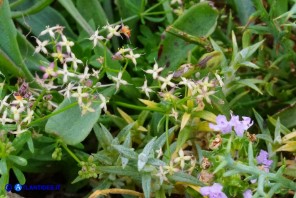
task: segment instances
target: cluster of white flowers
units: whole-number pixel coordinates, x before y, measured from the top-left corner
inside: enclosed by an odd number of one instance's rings
[[[51,41],[48,40],[40,41],[39,38],[35,38],[37,45],[35,49],[35,53],[43,53],[50,56],[52,58],[52,62],[45,66],[40,66],[40,70],[44,73],[41,79],[37,74],[36,79],[42,87],[49,91],[53,89],[56,90],[66,98],[71,98],[69,97],[77,98],[78,104],[80,106],[82,116],[88,112],[92,112],[96,111],[92,107],[92,102],[97,97],[90,94],[92,91],[91,87],[93,83],[91,77],[93,77],[97,80],[101,71],[92,68],[91,73],[89,66],[83,64],[82,60],[76,57],[76,56],[72,51],[72,47],[74,46],[74,42],[69,40],[63,33],[63,27],[56,25],[58,26],[50,27],[47,26],[45,30],[40,33],[40,37],[47,35],[51,36]],[[98,98],[102,101],[100,107],[105,111],[107,111],[106,103],[109,101],[100,93]],[[103,40],[103,37],[99,36],[97,31],[88,39],[93,40],[95,46],[99,40]],[[49,50],[45,47],[52,47],[52,53],[49,53]],[[56,79],[61,79],[62,83],[63,84],[59,84],[60,81]],[[83,69],[80,67],[84,67],[83,71],[80,71]]]
[[[176,158],[171,159],[168,165],[161,166],[157,167],[159,168],[157,173],[154,175],[157,176],[159,179],[161,185],[163,182],[164,181],[168,181],[168,179],[166,176],[167,174],[172,175],[177,172],[184,171],[189,173],[190,174],[191,174],[196,164],[196,160],[191,153],[191,151],[183,151],[183,149],[180,149],[178,152],[178,156],[174,157]],[[157,158],[160,158],[162,155],[163,154],[161,148],[155,152],[159,153],[158,154]]]
[[[213,90],[216,86],[218,80],[214,79],[209,81],[209,77],[207,76],[197,81],[192,80],[185,77],[181,77],[181,79],[178,83],[172,82],[173,78],[175,77],[175,73],[168,74],[166,78],[159,75],[164,69],[163,67],[159,67],[157,62],[155,60],[155,65],[154,63],[153,69],[149,69],[145,71],[146,73],[152,75],[153,80],[158,80],[161,84],[160,88],[162,92],[163,91],[167,90],[167,87],[175,88],[182,85],[186,87],[190,90],[191,94],[196,97],[197,102],[202,103],[204,98],[210,105],[211,101],[209,97],[209,96],[214,94],[216,92]],[[147,79],[146,81],[145,79],[144,84],[141,88],[141,90],[145,93],[147,97],[150,97],[149,93],[154,91],[149,87],[147,85]]]
[[[26,90],[22,91],[18,91],[13,94],[6,95],[3,99],[0,100],[0,122],[2,126],[6,126],[8,124],[14,125],[16,129],[9,131],[13,134],[19,134],[24,132],[28,130],[28,126],[31,122],[34,117],[34,111],[31,106],[34,99],[30,94],[24,93],[28,91]]]

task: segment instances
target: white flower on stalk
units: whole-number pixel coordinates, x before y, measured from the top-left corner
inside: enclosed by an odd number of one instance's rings
[[[157,155],[157,159],[159,159],[163,154],[162,148],[160,147],[157,151],[156,149],[156,153],[159,155]]]
[[[183,169],[185,165],[185,161],[191,160],[191,156],[186,156],[185,157],[184,152],[181,148],[178,153],[179,155],[179,157],[175,158],[174,161],[175,163],[179,163],[181,168],[182,169]]]
[[[6,124],[6,122],[11,123],[15,121],[9,118],[7,118],[7,111],[6,109],[3,113],[1,118],[0,119],[0,120],[3,126],[4,125]]]
[[[89,79],[90,75],[88,72],[89,71],[89,67],[87,66],[85,66],[84,73],[79,75],[78,76],[79,80],[80,78],[80,82],[82,82],[88,79]]]
[[[117,26],[110,25],[107,21],[107,25],[103,27],[103,28],[108,30],[109,34],[107,35],[107,39],[108,39],[110,40],[114,35],[117,36],[121,37],[119,30],[120,30],[120,25],[115,25]]]
[[[99,35],[99,31],[97,29],[92,36],[91,34],[91,37],[88,39],[93,41],[93,46],[94,48],[97,44],[97,42],[106,39],[104,37]]]
[[[21,126],[19,123],[17,126],[17,130],[15,131],[10,131],[10,133],[15,134],[17,135],[22,133],[28,131],[28,129],[23,129],[22,131]]]
[[[99,79],[99,76],[101,69],[100,70],[96,70],[92,68],[92,72],[91,76],[93,76],[98,79]]]
[[[12,106],[10,109],[11,113],[12,112],[14,120],[17,122],[20,120],[20,114],[24,111],[24,107],[17,108],[16,106]]]
[[[82,103],[83,98],[85,98],[89,96],[89,94],[87,93],[83,93],[82,91],[82,87],[80,86],[77,87],[77,92],[72,94],[72,98],[73,97],[77,98],[78,102],[78,103],[81,107]]]
[[[99,97],[101,101],[100,108],[104,110],[104,112],[107,112],[107,103],[108,101],[104,95],[100,94],[99,93]]]
[[[175,118],[176,121],[178,117],[178,111],[174,108],[172,108],[171,112],[172,113],[168,115]]]
[[[191,80],[186,79],[188,78],[182,77],[181,76],[182,81],[178,83],[180,84],[178,85],[186,85],[184,86],[188,87],[189,90],[193,90],[195,86],[195,83]]]
[[[61,46],[58,45],[57,47],[57,51],[51,54],[52,57],[58,59],[62,64],[64,62],[65,54],[62,53],[62,51]]]
[[[197,87],[196,91],[200,94],[197,96],[197,100],[200,100],[205,99],[210,105],[211,103],[211,98],[210,100],[209,96],[214,94],[216,92],[214,91],[210,91],[206,88],[208,87]]]
[[[48,54],[48,52],[46,48],[44,47],[50,42],[47,40],[41,42],[38,38],[35,37],[37,45],[35,49],[34,53],[39,53],[41,50],[44,54]]]
[[[171,83],[171,79],[172,79],[174,74],[173,73],[169,75],[165,78],[164,78],[160,76],[158,78],[161,82],[162,80],[161,90],[164,90],[167,86],[168,85],[171,87],[175,87],[175,85],[172,81]]]
[[[164,167],[168,172],[171,176],[172,175],[176,172],[179,172],[181,170],[179,169],[174,167],[173,161],[171,160],[169,165],[168,166],[164,166]]]
[[[65,46],[66,48],[67,53],[70,54],[71,52],[71,47],[74,46],[74,42],[72,41],[68,41],[67,37],[65,35],[61,35],[62,41],[60,42],[59,43],[60,46]]]
[[[74,88],[74,84],[73,84],[70,82],[65,89],[59,91],[60,95],[61,94],[66,98],[70,98],[71,96],[71,92]]]
[[[96,110],[91,107],[92,103],[90,100],[89,102],[86,103],[88,104],[82,103],[81,107],[82,111],[81,115],[82,113],[82,116],[88,112],[96,112],[94,111]]]
[[[55,35],[54,30],[58,29],[57,28],[56,26],[53,27],[47,26],[46,25],[46,29],[41,32],[40,35],[41,36],[47,34],[51,35],[50,36],[50,37],[55,38]]]
[[[10,105],[6,102],[7,100],[10,96],[11,95],[7,95],[2,99],[4,100],[0,100],[0,113],[1,111],[2,110],[5,105],[6,107]]]
[[[68,71],[68,67],[66,63],[64,63],[63,66],[63,70],[58,70],[57,73],[63,75],[63,83],[66,83],[68,80],[68,76],[73,77],[77,76],[75,75],[77,74],[71,73]]]
[[[79,59],[77,59],[74,53],[71,53],[71,57],[68,57],[64,60],[67,62],[72,62],[72,64],[75,72],[77,70],[78,66],[77,64],[82,64],[83,62]]]
[[[29,124],[34,116],[32,115],[34,115],[34,111],[28,108],[27,109],[27,115],[22,121],[22,123],[27,122],[27,124]]]
[[[117,92],[121,84],[123,85],[127,85],[129,83],[127,81],[123,80],[122,79],[122,74],[123,74],[121,71],[119,72],[117,77],[112,76],[112,80],[116,82],[116,90]]]
[[[140,57],[142,55],[140,54],[134,54],[132,50],[131,51],[130,49],[129,54],[125,55],[125,58],[127,58],[131,60],[132,60],[133,64],[136,66],[137,64],[136,59]]]
[[[155,62],[155,63],[153,67],[153,69],[146,70],[145,72],[149,74],[152,74],[153,78],[153,79],[157,79],[158,75],[164,68],[160,67],[159,69],[158,66],[158,65],[156,61]]]
[[[163,181],[168,181],[168,177],[167,179],[166,175],[168,172],[163,170],[163,167],[161,166],[159,166],[159,170],[157,174],[156,173],[157,178],[158,176],[160,180],[160,185],[162,185]]]
[[[140,87],[142,92],[144,92],[147,97],[150,98],[150,97],[149,93],[152,92],[153,92],[153,90],[147,86],[147,80],[146,78],[142,87]]]
[[[122,60],[125,53],[130,51],[133,49],[129,48],[125,48],[123,47],[121,48],[111,57],[115,60]]]

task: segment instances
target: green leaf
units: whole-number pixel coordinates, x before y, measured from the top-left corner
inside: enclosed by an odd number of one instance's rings
[[[119,141],[124,141],[124,140],[129,133],[131,129],[132,129],[136,122],[132,122],[134,123],[131,123],[127,125],[118,133],[117,137]]]
[[[39,66],[41,65],[41,61],[43,63],[47,63],[49,62],[45,57],[38,53],[35,53],[34,55],[35,48],[26,38],[26,37],[19,32],[17,34],[17,40],[20,50],[22,56],[25,64],[31,71],[39,71]]]
[[[0,49],[0,63],[1,61],[0,69],[1,73],[5,74],[3,75],[8,75],[9,73],[14,75],[15,76],[23,77],[23,74],[20,69],[9,57],[4,51]]]
[[[216,26],[218,16],[218,12],[211,7],[208,3],[204,2],[193,6],[188,10],[180,17],[176,20],[172,26],[190,35],[198,37],[206,37],[210,35],[214,30]],[[160,53],[159,63],[161,66],[166,65],[168,66],[167,71],[173,71],[177,69],[179,63],[186,57],[187,57],[187,53],[195,47],[195,45],[186,43],[186,41],[171,34],[166,34],[165,38],[163,42],[163,47],[161,55]]]
[[[254,109],[253,110],[254,114],[260,129],[262,134],[265,134],[269,136],[270,138],[270,132],[265,123],[265,122],[259,113]]]
[[[170,176],[169,174],[168,178],[171,180],[173,180],[177,182],[182,182],[190,184],[192,184],[200,186],[206,186],[201,182],[197,179],[197,178],[187,174],[183,172],[178,172],[174,173],[174,174]]]
[[[182,129],[179,133],[177,140],[177,145],[176,150],[178,151],[182,146],[188,139],[190,136],[191,130],[192,132],[191,127],[187,126],[186,127]]]
[[[121,154],[125,157],[130,159],[134,159],[136,160],[138,156],[136,152],[132,150],[134,149],[132,148],[128,148],[124,146],[120,145],[113,145],[111,146],[115,149]]]
[[[19,135],[13,140],[12,144],[15,149],[15,153],[17,153],[23,149],[23,147],[31,137],[31,133],[29,131],[25,131],[27,132],[22,133]]]
[[[148,198],[149,196],[150,198],[151,190],[151,173],[143,173],[142,176],[142,187],[144,192],[144,196]]]
[[[253,5],[252,0],[242,0],[244,1],[238,0],[234,0],[234,2],[238,15],[239,18],[242,25],[246,25],[246,22],[247,24],[249,18],[253,12],[255,12],[254,6]]]
[[[150,140],[146,145],[143,150],[138,156],[138,171],[142,170],[146,164],[149,158],[149,155],[153,148],[154,142],[156,138],[154,138]]]
[[[45,131],[48,133],[54,134],[61,138],[66,144],[73,145],[77,144],[83,141],[88,135],[96,122],[99,118],[101,112],[99,104],[97,102],[93,102],[91,107],[95,109],[95,112],[88,112],[82,117],[80,107],[76,104],[76,100],[72,98],[70,99],[65,99],[54,112],[56,112],[70,105],[75,105],[73,107],[51,117],[48,120],[45,127]]]
[[[170,137],[173,133],[176,128],[176,126],[175,126],[173,127],[168,130],[168,134],[164,133],[160,134],[162,135],[156,139],[154,145],[154,150],[158,150],[158,149],[162,148],[166,141],[167,137],[167,134],[170,139]]]
[[[104,148],[102,149],[109,149],[107,148],[111,145],[113,138],[113,136],[112,135],[104,125],[100,124],[101,126],[101,127],[97,124],[95,124],[94,127],[94,131],[98,140],[100,145]]]
[[[238,83],[241,84],[245,85],[253,89],[262,95],[263,95],[263,94],[259,88],[254,84],[257,83],[264,83],[264,81],[260,81],[256,80],[255,82],[255,79],[242,79],[244,80],[239,80]]]
[[[26,179],[22,171],[15,167],[12,167],[14,173],[18,181],[21,185],[24,185],[26,183]]]
[[[47,7],[41,11],[35,14],[17,19],[18,22],[24,27],[31,31],[35,36],[39,36],[40,32],[44,30],[46,26],[55,26],[58,24],[65,27],[64,31],[63,32],[66,36],[72,38],[72,39],[77,37],[76,36],[71,27],[68,23],[66,19],[57,11],[51,7],[49,7],[51,6]],[[43,36],[42,38],[50,39],[47,37]]]
[[[279,117],[281,121],[282,122],[280,123],[288,128],[294,128],[296,125],[296,118],[295,120],[296,114],[296,105],[292,105],[294,106],[290,106],[282,110],[278,113],[277,113],[271,117],[277,118]]]
[[[8,0],[4,0],[2,4],[1,6],[0,4],[0,30],[1,34],[0,41],[0,57],[1,63],[3,60],[3,64],[1,64],[0,70],[3,72],[10,72],[8,73],[23,75],[21,71],[17,69],[17,65],[22,64],[22,59],[19,48],[18,49],[17,39],[16,41],[17,32],[12,20],[11,19],[11,15]],[[2,67],[6,67],[4,71]],[[9,63],[9,66],[5,65]]]
[[[16,164],[17,164],[21,166],[26,166],[27,164],[27,160],[25,158],[13,155],[9,155],[8,158],[10,160]]]
[[[82,0],[77,0],[77,7],[81,15],[88,21],[93,20],[95,23],[96,27],[101,27],[105,25],[108,21],[107,17],[99,1],[95,0],[86,0],[88,1]]]
[[[0,161],[0,174],[3,175],[7,175],[8,173],[7,165],[6,160],[6,158],[2,158]]]
[[[283,134],[287,135],[288,134],[292,132],[287,128],[287,127],[282,124],[280,124],[280,130]],[[274,117],[268,116],[268,119],[273,126],[276,126],[276,119],[272,118]]]
[[[31,153],[34,153],[34,145],[32,137],[30,136],[27,142],[28,147]]]
[[[123,175],[132,177],[138,179],[140,179],[140,175],[134,167],[126,166],[124,169],[120,166],[98,166],[97,168],[99,172],[110,173],[110,174]]]
[[[40,12],[40,11],[50,5],[53,1],[54,0],[40,0],[35,3],[29,8],[25,10],[19,11],[12,11],[12,18],[16,18],[26,16],[24,15],[28,15]]]

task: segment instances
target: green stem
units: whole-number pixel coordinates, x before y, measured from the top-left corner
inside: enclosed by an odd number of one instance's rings
[[[113,102],[114,104],[125,107],[136,110],[144,110],[155,111],[159,112],[164,113],[164,111],[158,108],[159,109],[146,107],[144,106],[140,106],[129,104],[122,102]]]
[[[62,143],[61,144],[62,146],[74,160],[77,161],[78,164],[81,164],[81,162],[75,154],[68,148],[66,144]]]
[[[32,110],[35,110],[36,107],[46,92],[45,88],[40,94],[34,103],[32,107]]]
[[[12,9],[21,4],[26,1],[24,0],[18,0],[10,4],[10,8]]]
[[[28,15],[34,14],[40,11],[46,7],[54,1],[52,0],[38,0],[40,1],[36,1],[38,2],[36,3],[31,7],[23,11],[12,11],[11,13],[11,17],[13,18],[17,18]]]
[[[228,161],[228,166],[229,164],[230,168],[237,170],[244,173],[254,174],[258,176],[263,175],[270,180],[272,180],[282,184],[283,187],[291,189],[295,191],[296,189],[296,183],[280,175],[272,173],[268,173],[266,172],[253,167],[242,164],[238,162],[235,162],[229,155],[226,160]]]
[[[53,116],[63,112],[67,110],[76,106],[77,104],[77,102],[75,102],[65,107],[50,114],[36,120],[30,123],[28,126],[34,126],[34,124],[41,122]]]
[[[169,157],[170,158],[171,158],[171,154],[169,140],[169,132],[168,134],[169,128],[169,115],[165,115],[166,117],[166,123],[165,127],[166,133],[166,145]]]

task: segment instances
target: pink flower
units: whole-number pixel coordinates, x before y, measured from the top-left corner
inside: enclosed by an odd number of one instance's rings
[[[251,125],[252,127],[253,123],[249,117],[244,117],[243,115],[243,121],[241,121],[239,120],[239,116],[236,116],[232,115],[230,122],[232,126],[233,126],[235,131],[237,135],[237,136],[242,137],[245,130],[247,130]]]
[[[269,168],[270,166],[273,162],[273,160],[268,160],[269,156],[268,152],[264,151],[265,150],[260,150],[260,152],[256,159],[257,159],[258,164],[262,164]]]
[[[214,183],[212,186],[202,187],[200,189],[200,193],[204,196],[208,196],[210,198],[227,198],[227,197],[222,191],[223,186],[222,185],[218,183]]]
[[[43,79],[47,79],[49,76],[53,76],[53,77],[57,76],[57,72],[54,71],[54,62],[51,62],[48,67],[42,66],[40,66],[40,70],[44,72]]]
[[[243,193],[243,197],[246,198],[252,198],[252,191],[249,189],[248,189]]]
[[[230,133],[232,129],[232,127],[230,123],[230,122],[227,121],[226,116],[222,115],[218,115],[216,118],[216,121],[217,125],[215,125],[211,123],[209,125],[210,128],[217,131],[221,131],[223,134]]]

